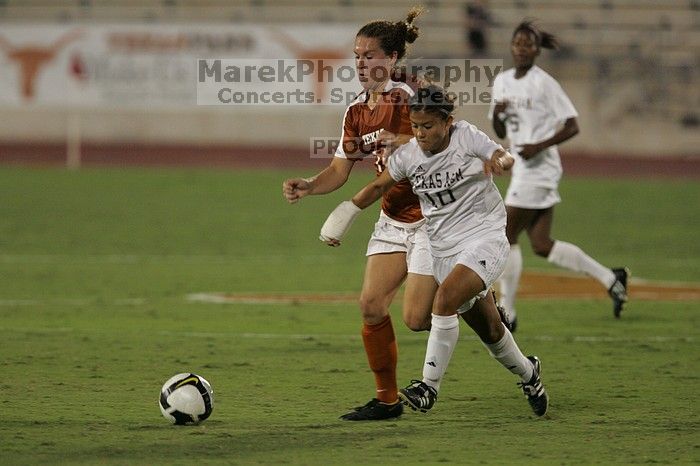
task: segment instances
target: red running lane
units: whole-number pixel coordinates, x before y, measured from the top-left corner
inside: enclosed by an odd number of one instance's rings
[[[205,167],[252,168],[299,168],[307,169],[322,168],[329,163],[330,158],[311,158],[308,148],[299,147],[247,146],[156,145],[123,143],[103,144],[86,143],[81,146],[81,165],[87,167],[118,166],[171,167]],[[561,157],[566,175],[572,176],[619,177],[632,178],[640,177],[700,178],[700,155],[690,156],[650,156],[607,155],[565,152]],[[14,164],[36,166],[60,166],[65,164],[66,148],[64,144],[52,144],[0,143],[0,164]],[[368,170],[374,169],[373,164],[363,163]]]

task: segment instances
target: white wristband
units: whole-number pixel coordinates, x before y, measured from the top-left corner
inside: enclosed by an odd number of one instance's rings
[[[322,227],[319,238],[322,241],[327,242],[333,240],[340,241],[345,235],[355,219],[362,210],[350,201],[344,201],[340,203],[328,217]]]

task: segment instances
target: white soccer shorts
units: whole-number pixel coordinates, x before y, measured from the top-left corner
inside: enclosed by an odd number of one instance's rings
[[[370,256],[378,254],[397,252],[405,252],[408,272],[423,275],[433,275],[432,268],[432,258],[424,220],[410,224],[399,222],[388,217],[385,213],[381,211],[379,220],[375,223],[375,227],[368,244],[366,256]]]
[[[551,188],[531,185],[514,182],[511,182],[508,188],[504,202],[506,206],[529,209],[546,209],[557,204],[561,201],[557,188]]]
[[[464,265],[473,271],[481,278],[485,285],[485,289],[462,305],[458,310],[460,314],[469,310],[477,299],[485,297],[491,287],[504,271],[510,248],[505,233],[490,238],[486,238],[463,244],[460,251],[453,255],[445,257],[435,257],[433,263],[433,268],[437,282],[441,284],[458,264]]]

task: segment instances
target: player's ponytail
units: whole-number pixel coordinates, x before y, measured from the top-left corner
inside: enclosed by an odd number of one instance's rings
[[[550,33],[542,30],[534,24],[533,20],[525,20],[516,27],[513,33],[513,38],[520,32],[525,32],[533,36],[538,47],[549,49],[558,49],[559,43],[557,37]]]
[[[358,31],[357,36],[360,36],[378,39],[381,48],[386,55],[391,55],[394,51],[397,52],[397,60],[401,60],[406,54],[408,44],[413,44],[420,34],[419,28],[414,23],[415,19],[426,10],[421,6],[417,6],[410,9],[405,20],[394,22],[384,20],[374,21],[366,24]]]
[[[418,37],[420,33],[419,28],[414,24],[414,20],[426,10],[421,6],[417,6],[410,9],[408,13],[407,18],[403,21],[396,23],[397,28],[403,32],[404,36],[404,42],[408,44],[413,44]]]

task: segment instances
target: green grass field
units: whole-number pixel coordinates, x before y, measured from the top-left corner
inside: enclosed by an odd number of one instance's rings
[[[538,354],[543,362],[543,378],[552,398],[550,419],[534,419],[512,376],[493,361],[465,325],[436,407],[427,415],[408,412],[397,422],[343,423],[336,417],[373,396],[373,385],[359,335],[360,313],[353,304],[213,304],[188,301],[187,295],[200,292],[357,293],[361,284],[365,244],[377,211],[363,213],[341,248],[326,248],[316,238],[326,214],[372,175],[360,170],[340,192],[289,206],[281,198],[281,180],[298,172],[116,169],[67,171],[1,167],[0,180],[0,327],[3,380],[0,384],[0,464],[9,464],[325,464],[575,464],[700,463],[699,413],[695,391],[700,366],[698,302],[631,301],[620,321],[614,321],[608,300],[522,300],[519,306],[520,325],[516,338],[525,352]],[[577,244],[606,265],[629,265],[635,276],[653,280],[700,282],[700,247],[698,243],[700,185],[695,181],[566,179],[560,188],[565,202],[557,209],[554,236]],[[216,396],[213,416],[199,427],[174,427],[163,420],[157,405],[159,389],[166,378],[183,371],[199,372],[212,383]],[[399,383],[419,377],[427,334],[410,333],[401,322],[399,305],[393,305],[394,321],[400,348]],[[525,250],[525,268],[552,268]]]

